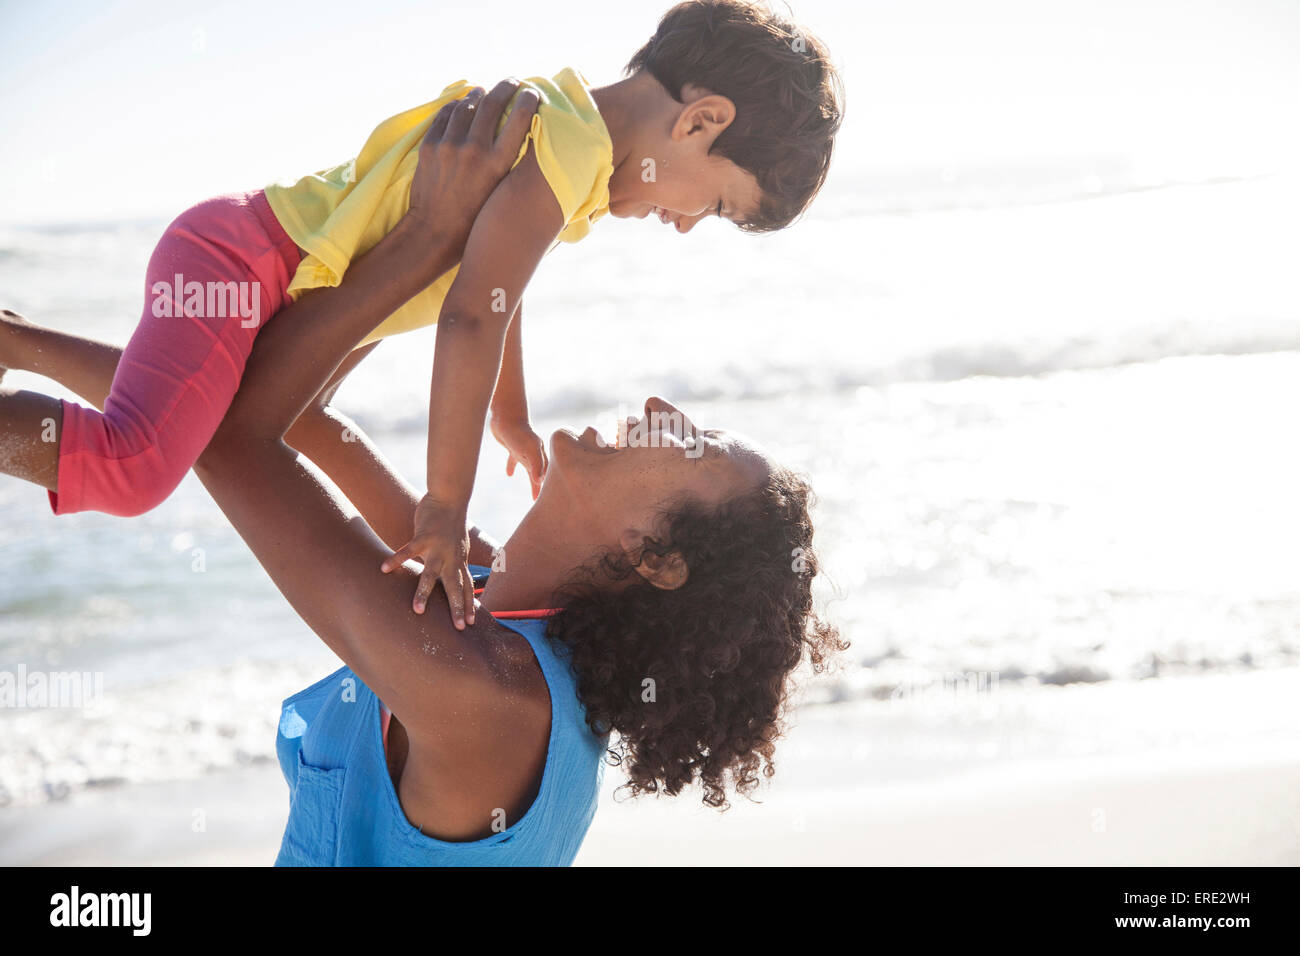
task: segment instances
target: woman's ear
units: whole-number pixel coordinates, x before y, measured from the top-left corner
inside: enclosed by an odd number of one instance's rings
[[[732,100],[724,96],[710,93],[700,88],[688,85],[682,91],[683,103],[671,133],[673,140],[680,140],[692,135],[702,135],[704,144],[710,145],[735,120],[736,108]]]
[[[689,576],[689,569],[684,559],[678,551],[671,551],[663,555],[659,555],[645,548],[645,534],[634,529],[627,529],[621,534],[620,543],[628,557],[635,562],[635,569],[638,574],[655,587],[664,590],[675,590],[685,584]]]

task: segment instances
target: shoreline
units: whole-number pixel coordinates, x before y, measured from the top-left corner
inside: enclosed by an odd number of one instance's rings
[[[1300,667],[1258,672],[1058,687],[1001,688],[996,695],[814,705],[795,711],[792,729],[778,747],[778,773],[751,801],[736,797],[725,814],[700,805],[698,790],[663,799],[615,800],[618,772],[608,767],[600,808],[575,865],[1300,865],[1300,709],[1295,708]],[[200,778],[79,793],[58,803],[0,811],[0,863],[8,865],[271,865],[287,812],[287,793],[278,766],[269,761]]]

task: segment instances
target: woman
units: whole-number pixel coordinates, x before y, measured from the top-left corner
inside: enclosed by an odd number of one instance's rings
[[[810,582],[816,571],[806,484],[738,435],[697,428],[671,404],[651,398],[626,447],[606,448],[593,430],[552,434],[548,477],[479,596],[483,616],[461,631],[444,614],[414,614],[408,596],[418,574],[406,566],[380,569],[392,553],[376,531],[402,536],[411,525],[414,494],[356,473],[334,475],[362,515],[352,512],[319,470],[348,434],[311,435],[311,462],[297,453],[295,422],[331,385],[354,344],[455,261],[466,224],[508,166],[519,144],[490,138],[497,118],[485,109],[472,121],[459,105],[431,133],[416,176],[438,218],[410,215],[352,269],[341,286],[311,292],[278,314],[260,335],[234,402],[194,470],[297,612],[346,665],[285,702],[276,745],[292,794],[278,865],[562,865],[571,862],[592,819],[605,752],[623,761],[632,794],[678,791],[697,780],[709,806],[726,807],[728,787],[745,794],[773,772],[772,758],[791,673],[806,653],[816,670],[844,643],[811,610]],[[108,392],[112,348],[36,328],[7,313],[0,362],[23,368],[22,355],[44,355],[39,369],[93,400]],[[37,431],[23,431],[21,392],[4,397],[12,412],[0,468],[51,488],[58,478],[26,469],[23,446]],[[487,563],[492,544],[478,534],[470,560]]]

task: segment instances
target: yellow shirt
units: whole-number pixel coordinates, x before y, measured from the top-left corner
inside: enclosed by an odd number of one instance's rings
[[[271,208],[288,235],[306,252],[287,291],[295,301],[306,289],[339,285],[351,261],[369,250],[396,225],[408,208],[410,188],[418,157],[418,147],[439,109],[447,102],[464,97],[472,87],[464,80],[446,88],[438,99],[390,118],[374,130],[355,159],[290,183],[275,183],[264,190]],[[540,102],[516,165],[532,143],[540,170],[557,199],[566,225],[558,238],[574,243],[587,234],[591,223],[608,212],[608,185],[612,170],[612,141],[583,76],[569,67],[550,79],[535,77],[522,81],[539,93]],[[457,273],[458,265],[400,308],[365,338],[361,344],[436,323],[443,301]]]

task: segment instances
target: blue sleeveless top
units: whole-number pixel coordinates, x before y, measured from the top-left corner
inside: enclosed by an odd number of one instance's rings
[[[608,738],[593,734],[587,726],[566,651],[546,639],[544,619],[503,619],[498,622],[526,637],[542,670],[551,698],[551,728],[540,790],[524,816],[502,830],[478,841],[447,842],[423,834],[406,819],[387,767],[381,731],[380,702],[374,693],[346,666],[283,701],[276,751],[290,791],[290,810],[276,866],[568,866],[576,855],[595,812]]]

